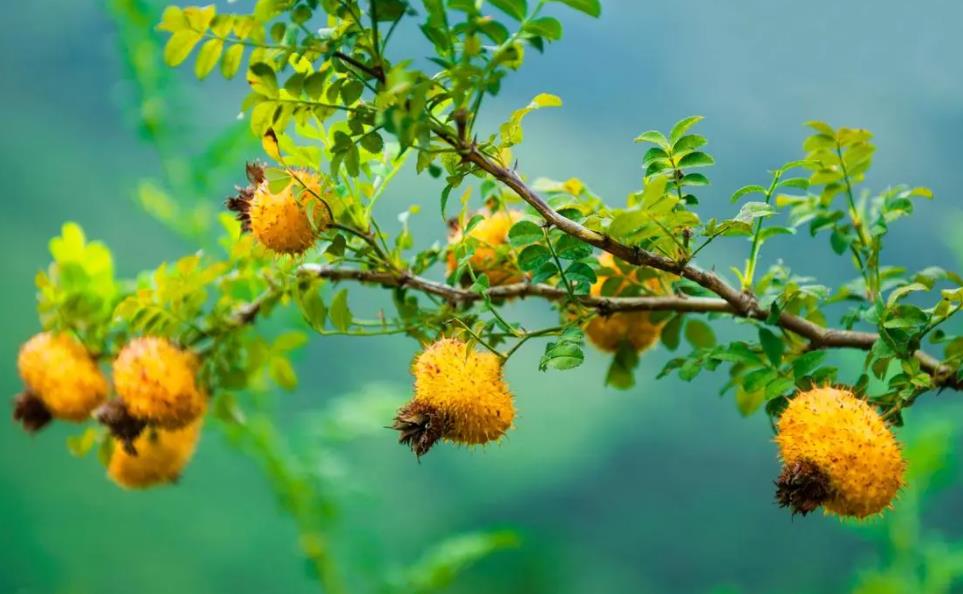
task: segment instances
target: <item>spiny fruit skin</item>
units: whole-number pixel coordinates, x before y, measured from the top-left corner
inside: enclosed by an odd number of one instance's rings
[[[507,248],[508,242],[508,233],[512,226],[522,218],[522,212],[509,209],[497,211],[493,214],[485,212],[478,213],[485,217],[469,231],[468,236],[480,242],[470,259],[470,263],[476,275],[483,273],[487,275],[491,286],[497,286],[521,282],[524,278]],[[450,247],[447,259],[447,274],[451,275],[457,267],[457,260],[454,247]],[[463,233],[457,229],[449,237],[449,245],[453,246],[463,240]],[[470,278],[464,280],[470,285]]]
[[[445,338],[432,344],[416,357],[412,366],[415,394],[412,400],[399,411],[394,427],[401,432],[401,442],[411,446],[416,455],[421,456],[439,439],[470,445],[486,443],[500,438],[511,428],[515,413],[513,398],[503,378],[501,360],[492,353],[476,351],[460,340]]]
[[[329,207],[334,197],[333,187],[327,179],[315,173],[296,169],[289,183],[281,190],[273,192],[265,176],[263,167],[257,164],[248,164],[247,173],[251,185],[238,191],[237,196],[228,199],[227,207],[236,212],[244,230],[252,232],[259,243],[276,253],[294,255],[301,254],[314,244],[317,233],[327,228],[332,222]]]
[[[115,388],[130,415],[151,425],[167,429],[179,429],[189,424],[206,411],[206,396],[197,385],[195,378],[199,364],[195,354],[177,347],[165,339],[156,337],[141,337],[131,341],[120,352],[113,364],[113,375]]]
[[[184,428],[176,430],[152,429],[143,430],[134,442],[135,454],[124,448],[115,446],[111,454],[107,469],[108,477],[123,488],[140,489],[175,482],[193,455],[200,436],[202,420],[198,419]]]
[[[30,426],[30,418],[39,418],[45,409],[48,421],[50,417],[73,421],[83,421],[106,399],[108,384],[103,374],[83,344],[71,334],[44,332],[34,336],[22,346],[18,356],[18,371],[28,390],[18,399],[15,413],[28,429],[39,429],[46,421],[42,421],[36,426]]]
[[[638,311],[640,312],[620,312],[605,316],[600,315],[591,319],[586,326],[585,332],[591,343],[603,352],[616,352],[623,343],[628,343],[637,353],[646,350],[654,345],[659,339],[664,323],[652,321],[650,312]],[[604,269],[619,270],[612,255],[604,252],[599,258],[599,262]],[[600,274],[590,293],[596,297],[601,295],[602,288],[608,277]],[[662,284],[656,276],[645,281],[647,288],[657,292],[662,289]],[[634,272],[629,274],[616,293],[621,293],[636,277]]]
[[[904,482],[905,463],[897,440],[875,409],[848,390],[831,387],[824,387],[802,392],[792,399],[778,422],[776,440],[784,466],[778,485],[777,498],[782,505],[804,514],[821,505],[826,512],[848,517],[863,518],[888,509]]]

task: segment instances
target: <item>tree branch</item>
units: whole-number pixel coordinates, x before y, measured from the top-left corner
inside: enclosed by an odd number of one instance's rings
[[[337,281],[345,280],[396,287],[406,287],[441,297],[453,304],[468,304],[484,300],[485,296],[495,299],[535,297],[553,301],[565,300],[569,295],[562,289],[542,284],[518,283],[493,287],[481,293],[449,285],[406,273],[397,273],[328,267],[315,264],[304,264],[298,268],[300,274]],[[699,313],[732,313],[731,305],[720,299],[676,296],[622,297],[597,297],[585,295],[575,297],[582,305],[607,313],[634,311],[669,311]]]
[[[399,273],[328,267],[315,264],[304,264],[298,268],[299,274],[336,281],[350,281],[394,287],[405,287],[441,297],[453,304],[468,304],[483,300],[485,296],[495,299],[534,297],[554,301],[563,301],[569,296],[564,290],[544,284],[517,283],[489,288],[482,293],[456,287],[403,272]],[[583,295],[576,297],[580,304],[604,314],[637,311],[670,311],[682,313],[720,313],[744,317],[758,317],[744,315],[724,299],[685,296],[601,297]],[[778,325],[809,340],[810,350],[823,349],[849,348],[868,351],[880,336],[876,333],[826,328],[797,316],[787,314],[779,318]],[[915,355],[922,369],[934,377],[934,385],[961,390],[963,386],[951,369],[929,354],[919,351]]]
[[[436,126],[432,129],[438,137],[456,149],[465,161],[473,164],[513,191],[540,214],[545,221],[572,236],[634,265],[646,266],[674,274],[690,280],[719,296],[728,307],[727,313],[749,319],[764,321],[769,319],[769,312],[760,307],[757,299],[752,293],[734,288],[713,272],[703,270],[686,262],[680,262],[635,246],[625,245],[606,235],[597,232],[559,214],[536,192],[527,186],[514,170],[505,166],[480,150],[475,143],[461,140],[444,127]],[[777,318],[776,325],[809,340],[811,349],[840,348],[871,349],[879,335],[875,333],[829,329],[798,316],[784,312]],[[915,355],[923,370],[933,376],[935,385],[962,390],[963,383],[956,378],[955,371],[928,354],[918,351]]]

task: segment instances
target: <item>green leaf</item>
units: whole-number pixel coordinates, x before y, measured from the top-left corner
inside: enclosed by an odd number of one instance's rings
[[[607,232],[610,236],[618,241],[627,242],[638,229],[650,220],[649,214],[643,211],[637,210],[632,210],[618,214],[613,220],[609,226]]]
[[[689,173],[684,176],[680,182],[682,186],[705,186],[710,184],[709,179],[704,175],[700,173]]]
[[[531,221],[523,220],[514,224],[510,230],[508,236],[510,244],[514,247],[521,247],[541,240],[544,236],[542,229],[539,225]]]
[[[820,121],[813,120],[805,122],[805,125],[826,136],[835,137],[835,130],[830,126],[824,122]]]
[[[246,418],[243,411],[238,404],[234,395],[229,393],[218,394],[217,399],[213,399],[213,405],[211,413],[214,417],[222,421],[233,424],[242,425],[246,423]]]
[[[546,107],[560,107],[562,103],[561,99],[557,96],[546,93],[542,93],[538,95],[525,107],[514,111],[509,120],[501,125],[500,130],[500,136],[504,145],[509,146],[513,146],[518,144],[523,140],[522,121],[525,116],[533,111]]]
[[[276,356],[271,358],[269,366],[269,372],[272,379],[282,388],[289,391],[294,390],[297,386],[298,380],[297,375],[291,363],[286,357],[280,356]]]
[[[745,416],[749,416],[759,408],[765,400],[765,393],[762,389],[751,392],[739,387],[736,392],[736,401],[737,407],[741,415]]]
[[[203,79],[213,70],[221,56],[224,43],[221,39],[211,39],[203,44],[197,56],[195,64],[195,74],[198,79]]]
[[[559,2],[598,19],[601,13],[601,5],[600,0],[548,0],[550,1]]]
[[[345,105],[350,105],[359,100],[364,90],[364,85],[361,81],[355,80],[347,80],[341,87],[340,94]]]
[[[551,17],[540,17],[527,22],[523,28],[527,32],[544,37],[547,39],[554,41],[561,39],[562,35],[562,26],[558,19]]]
[[[168,40],[164,49],[164,61],[168,66],[175,67],[182,63],[190,54],[194,47],[199,43],[203,36],[202,34],[191,30],[182,30],[173,34]]]
[[[221,61],[221,73],[226,79],[230,79],[234,77],[238,71],[243,57],[245,47],[239,43],[233,45],[225,52]]]
[[[668,155],[666,151],[658,147],[652,147],[647,151],[643,157],[642,164],[643,167],[648,168],[652,163],[664,161],[668,159]],[[667,161],[665,165],[668,165]]]
[[[794,376],[797,381],[805,378],[822,363],[826,356],[826,351],[812,351],[799,357],[792,362],[793,372]]]
[[[545,352],[539,363],[539,369],[543,371],[552,368],[561,370],[570,369],[581,365],[584,359],[584,354],[581,347],[582,343],[582,330],[576,326],[569,326],[562,333],[555,342],[550,342],[546,344]]]
[[[669,141],[674,144],[683,137],[684,134],[694,125],[704,119],[703,116],[690,116],[676,123],[670,132]]]
[[[518,21],[523,21],[528,12],[526,0],[489,0],[489,3],[507,14]]]
[[[686,155],[679,160],[678,165],[679,168],[683,168],[704,167],[714,165],[715,163],[714,159],[708,154],[703,152],[693,152]]]
[[[160,23],[156,26],[158,30],[174,33],[189,26],[181,8],[176,6],[167,6],[163,11]]]
[[[447,203],[450,197],[451,192],[455,187],[451,184],[447,184],[443,190],[440,197],[440,210],[443,221],[446,217],[446,209]]]
[[[533,284],[543,283],[555,276],[559,274],[559,270],[553,261],[546,261],[533,272],[530,281]]]
[[[578,260],[590,256],[593,250],[592,246],[570,235],[563,235],[555,244],[556,253],[560,259],[573,260]]]
[[[708,324],[698,319],[690,319],[686,325],[685,332],[685,336],[687,340],[693,347],[700,348],[712,348],[716,343],[714,332]]]
[[[893,307],[899,300],[908,295],[915,292],[926,291],[930,288],[921,283],[910,283],[912,284],[905,285],[896,289],[891,292],[887,300],[887,307]]]
[[[590,289],[597,281],[597,276],[591,266],[583,262],[573,262],[565,269],[565,276],[567,280],[576,285],[577,292],[584,293],[588,293]]]
[[[733,204],[744,196],[756,193],[765,195],[767,189],[759,185],[748,185],[739,189],[733,193],[730,199]]]
[[[187,26],[201,32],[205,32],[211,25],[216,15],[216,7],[212,4],[201,7],[195,6],[187,7],[183,9],[183,15],[187,22]]]
[[[536,270],[544,263],[550,260],[552,256],[547,247],[540,245],[529,245],[519,254],[518,261],[519,266],[523,271],[530,272]]]
[[[115,443],[114,439],[109,435],[105,435],[101,441],[97,451],[97,456],[98,460],[103,466],[107,466],[111,460]]]
[[[758,218],[771,216],[779,212],[770,205],[763,202],[746,202],[741,208],[734,220],[745,223],[749,223]]]
[[[787,178],[782,180],[777,184],[776,188],[788,188],[806,190],[809,188],[809,178],[796,177],[794,178]]]
[[[308,337],[304,332],[294,330],[283,333],[275,339],[272,345],[272,349],[278,352],[288,352],[304,346],[308,341]]]
[[[85,456],[96,444],[99,437],[99,431],[94,427],[88,427],[82,434],[78,435],[69,436],[66,441],[68,449],[73,456],[80,457]]]
[[[540,370],[544,371],[550,368],[561,370],[571,369],[580,366],[584,360],[584,354],[580,344],[572,342],[551,342],[546,345],[546,350],[540,362],[539,366]]]
[[[624,341],[619,347],[612,360],[606,375],[605,381],[605,385],[624,390],[632,387],[635,383],[634,371],[638,365],[639,361],[639,354],[632,345],[628,341]]]
[[[684,319],[684,315],[677,314],[668,321],[663,328],[660,335],[662,343],[671,351],[676,350],[680,343],[681,332]]]
[[[778,367],[781,365],[783,356],[785,349],[785,344],[781,338],[767,328],[759,328],[759,334],[760,344],[773,366]]]
[[[327,76],[327,72],[316,72],[309,75],[304,79],[303,88],[304,92],[310,97],[315,99],[321,97],[324,90],[324,84]]]
[[[335,294],[330,307],[329,316],[332,323],[337,330],[344,332],[348,330],[353,320],[353,316],[348,305],[348,289],[342,289]]]
[[[372,153],[380,153],[384,147],[384,140],[378,132],[373,130],[361,137],[359,142],[363,148]]]
[[[400,0],[374,0],[372,4],[376,7],[378,22],[393,22],[398,20],[404,15],[407,8],[407,2]]]
[[[277,97],[279,90],[276,74],[273,68],[269,65],[263,62],[259,62],[249,66],[248,77],[248,81],[254,92],[261,95],[272,98]]]
[[[777,377],[766,386],[764,394],[767,400],[779,397],[795,389],[795,383],[792,379],[784,377]]]
[[[707,144],[707,140],[703,136],[697,135],[687,135],[675,140],[672,149],[674,154],[678,154],[698,148]]]
[[[668,150],[670,146],[669,142],[662,133],[656,130],[650,130],[641,134],[633,140],[637,143],[648,143],[655,144],[664,149]]]
[[[495,552],[510,548],[516,548],[519,544],[519,539],[514,533],[506,531],[462,534],[448,538],[428,551],[420,560],[405,572],[405,579],[408,583],[404,591],[415,592],[434,592],[449,586],[460,573],[469,566]]]

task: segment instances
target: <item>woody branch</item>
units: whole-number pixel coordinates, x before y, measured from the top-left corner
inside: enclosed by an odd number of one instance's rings
[[[570,297],[565,290],[543,284],[517,283],[495,287],[479,292],[456,287],[405,272],[393,272],[334,267],[315,264],[303,264],[297,272],[304,277],[404,288],[438,296],[453,304],[470,304],[486,299],[525,298],[529,297],[555,301],[562,301]],[[602,297],[583,295],[576,297],[580,304],[601,314],[636,311],[663,311],[683,313],[717,313],[762,320],[767,316],[757,308],[753,315],[748,315],[723,298],[689,297],[680,295],[627,297]],[[849,348],[868,351],[879,338],[878,333],[826,328],[794,315],[785,314],[777,321],[778,325],[809,340],[809,350]],[[922,369],[933,376],[935,385],[963,391],[963,383],[958,380],[950,369],[933,356],[918,350],[915,355]],[[259,314],[261,299],[239,308],[235,319],[238,324],[250,323]]]
[[[577,222],[563,216],[555,210],[511,169],[479,149],[477,144],[460,138],[443,126],[435,126],[433,133],[460,153],[464,161],[471,163],[511,190],[538,212],[545,221],[565,233],[634,265],[646,266],[674,274],[690,280],[717,295],[719,299],[702,300],[706,306],[710,304],[712,309],[701,310],[729,313],[734,316],[761,321],[769,320],[770,313],[761,307],[755,295],[750,292],[736,289],[715,273],[703,270],[684,260],[679,261],[633,246],[625,245],[606,235],[587,228]],[[791,313],[781,312],[774,325],[807,339],[811,350],[834,348],[850,348],[868,351],[881,336],[876,333],[827,328]],[[936,386],[963,390],[963,382],[956,378],[954,370],[936,358],[922,351],[917,351],[914,355],[923,370],[932,376]],[[683,298],[671,297],[666,302],[654,300],[658,298],[640,298],[654,301],[622,305],[640,311],[657,302],[663,310],[672,310],[672,300],[688,301]],[[621,302],[621,298],[608,298],[605,303],[597,303],[597,308],[614,305]],[[701,311],[681,308],[675,311]]]

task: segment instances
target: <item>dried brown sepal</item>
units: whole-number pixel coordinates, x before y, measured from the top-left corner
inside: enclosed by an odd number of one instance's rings
[[[134,444],[135,440],[147,426],[146,422],[131,415],[122,401],[118,399],[112,399],[95,411],[94,415],[98,422],[107,427],[113,437],[122,444],[126,452],[134,457],[138,454]]]
[[[436,442],[444,436],[448,429],[450,424],[446,417],[431,406],[415,401],[407,404],[398,411],[391,428],[399,431],[399,443],[407,445],[418,458],[427,453]]]
[[[257,186],[264,182],[265,178],[265,172],[264,165],[256,161],[246,163],[246,174],[247,178],[252,185]]]
[[[227,198],[225,204],[228,209],[236,214],[236,218],[241,224],[243,232],[251,232],[251,222],[249,212],[256,188],[262,184],[265,180],[265,170],[263,164],[256,162],[250,162],[246,164],[246,176],[249,182],[248,186],[243,188],[237,187],[237,193],[233,196]]]
[[[781,507],[789,507],[793,515],[800,514],[804,516],[816,509],[833,496],[833,491],[828,475],[813,462],[806,460],[800,460],[785,465],[776,483],[776,499]]]
[[[25,431],[29,433],[34,433],[45,427],[52,420],[53,416],[41,399],[29,391],[25,391],[17,396],[13,402],[13,417],[14,421],[21,423]]]
[[[249,213],[251,200],[253,199],[254,191],[250,186],[245,188],[237,188],[237,194],[226,199],[225,204],[228,210],[236,213],[236,218],[241,224],[242,230],[246,232],[251,232],[251,226],[250,215]]]

